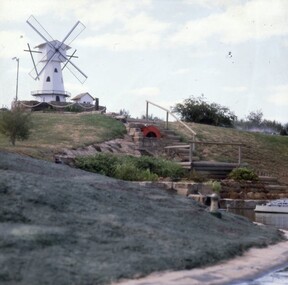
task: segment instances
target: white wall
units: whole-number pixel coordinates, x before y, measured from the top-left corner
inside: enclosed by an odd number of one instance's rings
[[[86,94],[85,95],[76,101],[79,103],[88,103],[93,104],[93,100],[90,95]]]
[[[37,101],[42,102],[48,102],[48,103],[52,101],[56,101],[56,97],[57,95],[38,95],[39,96],[34,96]],[[61,103],[62,102],[66,102],[66,97],[64,96],[58,95],[59,97]]]

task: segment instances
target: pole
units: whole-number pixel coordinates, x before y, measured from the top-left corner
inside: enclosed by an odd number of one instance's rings
[[[168,131],[168,126],[169,114],[170,113],[166,112],[166,128]]]
[[[19,58],[15,59],[17,60],[17,71],[16,86],[16,103],[18,100],[18,88],[19,74]]]
[[[16,60],[17,62],[17,70],[16,85],[16,96],[15,100],[17,103],[18,99],[18,88],[19,74],[19,58],[15,57],[13,57],[12,60]]]

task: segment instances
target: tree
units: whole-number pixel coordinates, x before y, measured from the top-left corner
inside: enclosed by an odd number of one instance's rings
[[[126,118],[130,118],[130,112],[128,110],[124,109],[120,109],[119,113],[121,116],[125,116]]]
[[[31,114],[25,112],[19,108],[16,108],[12,111],[4,111],[0,112],[0,133],[4,134],[5,136],[9,138],[10,142],[14,147],[16,140],[25,140],[29,138],[31,126]]]
[[[181,119],[187,122],[191,122],[200,123],[217,126],[224,126],[233,127],[234,122],[237,118],[233,112],[228,108],[220,105],[216,103],[207,103],[204,96],[202,95],[198,97],[191,96],[190,98],[184,100],[184,103],[179,103],[175,105],[172,109],[172,111],[179,115]]]
[[[257,111],[252,111],[248,114],[247,118],[246,118],[248,122],[250,122],[253,126],[258,127],[261,125],[263,118],[263,114],[262,110],[255,110]]]

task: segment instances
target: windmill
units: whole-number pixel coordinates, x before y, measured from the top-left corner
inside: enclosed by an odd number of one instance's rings
[[[70,45],[86,27],[79,21],[76,23],[63,39],[62,41],[54,40],[43,26],[38,22],[34,16],[30,16],[26,23],[45,41],[34,48],[38,49],[33,51],[28,43],[28,50],[24,50],[29,52],[34,66],[29,74],[34,80],[38,81],[38,86],[37,91],[32,91],[31,94],[37,98],[41,102],[51,102],[53,101],[66,102],[66,98],[70,96],[68,92],[64,90],[64,85],[62,71],[66,68],[83,84],[87,78],[87,75],[83,72],[72,62],[72,58],[78,58],[75,56],[76,50],[70,55],[67,54],[67,50],[71,49]],[[36,64],[33,54],[38,53],[38,60]]]

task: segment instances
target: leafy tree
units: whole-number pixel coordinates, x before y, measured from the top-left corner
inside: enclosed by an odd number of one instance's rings
[[[29,138],[31,125],[31,114],[26,112],[25,112],[19,108],[15,108],[14,110],[10,111],[4,111],[0,112],[0,133],[4,134],[5,136],[9,138],[10,142],[14,147],[16,140],[25,140]]]
[[[257,110],[255,111],[251,111],[246,118],[248,122],[250,122],[253,126],[257,127],[255,126],[260,126],[262,122],[263,117],[263,113],[262,110]]]
[[[207,103],[204,96],[202,95],[198,97],[191,96],[190,98],[184,100],[184,103],[179,103],[175,105],[171,110],[179,115],[180,115],[181,119],[187,122],[191,122],[200,123],[217,126],[225,126],[232,127],[236,118],[235,114],[228,108],[216,103]]]
[[[282,125],[282,129],[280,131],[280,135],[287,136],[288,134],[288,123],[286,123],[283,127]]]
[[[281,124],[281,123],[274,120],[271,120],[263,119],[263,113],[260,109],[255,111],[251,111],[245,118],[240,120],[235,123],[236,126],[243,129],[250,130],[256,128],[260,131],[268,133],[276,133],[282,135],[287,135],[288,131],[287,126],[288,128],[288,123],[286,126]]]

